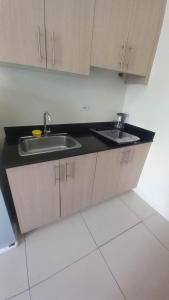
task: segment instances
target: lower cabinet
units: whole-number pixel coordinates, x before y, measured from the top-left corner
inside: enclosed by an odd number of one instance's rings
[[[19,167],[7,169],[7,174],[11,190],[16,211],[20,227],[21,232],[24,233],[47,224],[56,220],[60,217],[60,206],[59,183],[59,161],[54,161],[50,162],[41,163]]]
[[[20,227],[22,233],[28,232],[34,229],[50,223],[62,217],[65,217],[97,203],[111,198],[116,195],[123,193],[132,189],[137,185],[146,158],[151,145],[151,143],[137,145],[91,154],[78,156],[59,160],[12,168],[6,170]]]
[[[114,149],[116,150],[111,150],[98,153],[97,160],[97,161],[94,184],[93,191],[92,204],[96,204],[102,201],[109,199],[114,196],[117,192],[117,186],[120,174],[120,154],[119,149]]]
[[[61,216],[64,217],[70,215],[83,209],[91,205],[92,191],[95,173],[96,161],[97,154],[90,154],[88,155],[83,155],[78,157],[72,158],[64,159],[60,161],[60,169],[61,173],[60,184],[61,206]]]
[[[117,185],[117,194],[121,194],[130,190],[136,187],[137,185],[147,157],[151,145],[150,143],[148,144],[142,144],[134,146],[126,147],[124,150],[120,151],[120,174]]]
[[[60,218],[74,213],[90,205],[91,201],[97,154],[89,154],[61,160],[35,164],[31,165],[7,169],[7,174],[12,194],[21,232],[24,233],[52,222]]]
[[[141,144],[117,149],[98,153],[97,163],[94,183],[92,204],[95,204],[108,199],[116,195],[121,194],[130,190],[136,187],[140,176],[148,153],[151,145],[151,143],[147,143],[145,144]]]

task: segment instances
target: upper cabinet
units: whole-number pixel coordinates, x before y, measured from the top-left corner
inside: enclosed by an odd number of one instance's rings
[[[123,72],[124,66],[124,62],[125,42],[128,35],[130,25],[133,0],[96,0],[95,15],[94,19],[93,36],[91,63],[92,66],[101,67],[106,69],[110,69]]]
[[[73,73],[88,75],[90,72],[90,65],[94,66],[117,71],[130,75],[128,78],[133,76],[141,78],[148,78],[150,73],[154,58],[165,10],[166,0],[0,0],[0,62],[12,63],[32,66]]]
[[[57,70],[68,72],[83,74],[89,74],[90,70],[90,56],[91,52],[92,32],[93,25],[94,7],[94,0],[46,0],[45,11],[46,34],[47,48],[47,68]]]
[[[0,0],[0,61],[3,62],[13,63],[45,68],[62,71],[88,75],[90,71],[90,62],[92,35],[94,10],[94,0],[9,0]]]
[[[156,48],[156,44],[158,36],[159,31],[161,26],[160,25],[162,17],[163,10],[163,6],[165,2],[164,0],[134,0],[133,9],[130,28],[128,38],[126,42],[125,63],[125,67],[124,65],[125,72],[131,74],[135,75],[146,76],[148,69],[150,66],[151,61],[153,57],[153,52]]]
[[[44,0],[0,0],[0,61],[3,62],[21,64],[26,65],[30,65],[40,67],[46,67],[45,42],[44,12]]]
[[[106,68],[130,74],[142,76],[146,77],[152,64],[164,14],[166,0],[96,0],[96,7],[95,11],[93,35],[92,55],[91,64],[94,66]]]

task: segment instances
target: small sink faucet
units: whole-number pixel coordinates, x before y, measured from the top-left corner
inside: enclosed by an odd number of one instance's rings
[[[46,136],[52,131],[48,130],[47,129],[47,121],[51,122],[51,116],[48,112],[44,112],[43,118],[44,124],[44,136]]]

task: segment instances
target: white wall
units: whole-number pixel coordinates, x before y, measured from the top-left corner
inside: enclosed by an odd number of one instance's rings
[[[142,196],[165,216],[169,219],[169,30],[169,2],[168,4],[165,19],[156,57],[152,72],[151,79],[148,86],[141,86],[137,85],[133,86],[128,86],[125,100],[124,111],[127,111],[130,115],[129,122],[136,125],[155,131],[156,133],[155,141],[153,145],[137,189],[137,192]]]
[[[4,126],[30,124],[42,124],[42,113],[47,110],[52,114],[53,123],[85,122],[104,121],[111,121],[117,111],[121,111],[123,106],[126,87],[118,76],[118,74],[108,71],[96,69],[92,69],[90,77],[86,76],[66,75],[63,73],[55,73],[39,71],[25,70],[17,68],[1,67],[0,68],[0,126]],[[91,107],[89,111],[81,111],[81,106],[88,105]]]

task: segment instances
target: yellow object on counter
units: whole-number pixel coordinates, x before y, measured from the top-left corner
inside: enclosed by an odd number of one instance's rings
[[[42,131],[40,130],[33,130],[32,133],[33,137],[41,137],[42,135]]]

